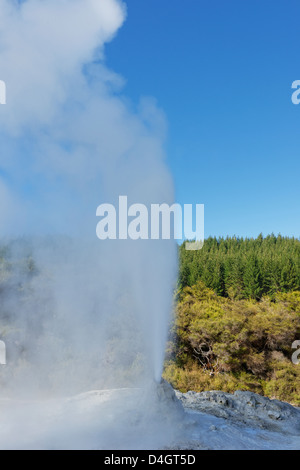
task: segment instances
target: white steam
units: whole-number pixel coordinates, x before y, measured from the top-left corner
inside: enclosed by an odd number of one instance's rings
[[[58,392],[68,394],[87,391],[93,388],[135,386],[161,376],[176,267],[175,245],[168,241],[101,241],[96,238],[96,207],[105,202],[117,204],[119,195],[127,195],[129,204],[173,203],[172,181],[165,163],[163,146],[166,125],[163,114],[152,99],[142,99],[136,110],[122,94],[122,78],[107,68],[104,62],[104,44],[113,38],[126,16],[125,4],[116,0],[0,0],[0,73],[7,86],[7,104],[0,106],[0,194],[3,206],[0,211],[1,236],[13,237],[28,236],[23,242],[8,243],[2,266],[2,312],[0,318],[0,333],[7,344],[8,365],[0,370],[2,392],[30,396],[39,392],[52,397]],[[24,268],[23,264],[33,261],[33,269]]]

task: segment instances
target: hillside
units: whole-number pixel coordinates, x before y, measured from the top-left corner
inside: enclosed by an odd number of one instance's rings
[[[300,405],[300,366],[292,362],[293,342],[300,339],[300,312],[299,263],[300,245],[299,240],[270,235],[264,239],[261,235],[256,239],[207,239],[201,251],[191,252],[185,251],[184,245],[180,247],[180,262],[179,285],[177,296],[176,314],[172,328],[172,333],[168,347],[164,377],[172,383],[174,387],[184,392],[191,390],[199,392],[206,390],[221,390],[225,392],[233,392],[237,390],[246,390]]]

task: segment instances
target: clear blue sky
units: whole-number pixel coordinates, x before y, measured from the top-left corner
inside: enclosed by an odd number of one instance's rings
[[[167,117],[169,128],[167,145],[168,163],[174,177],[177,203],[205,203],[205,235],[223,235],[256,236],[261,232],[265,235],[272,233],[300,237],[299,207],[300,107],[291,103],[291,83],[300,78],[300,60],[299,56],[300,30],[300,0],[128,0],[128,18],[116,37],[106,48],[107,65],[127,79],[124,93],[137,103],[140,96],[154,96]]]

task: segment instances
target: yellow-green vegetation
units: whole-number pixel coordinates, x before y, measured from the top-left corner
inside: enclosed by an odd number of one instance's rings
[[[293,364],[291,360],[293,342],[300,339],[300,291],[286,292],[263,297],[259,300],[222,297],[206,286],[203,281],[199,281],[192,287],[184,287],[178,295],[176,316],[173,327],[173,337],[169,344],[164,376],[176,388],[184,392],[188,391],[221,390],[228,392],[238,390],[248,390],[295,404],[300,406],[300,365]]]

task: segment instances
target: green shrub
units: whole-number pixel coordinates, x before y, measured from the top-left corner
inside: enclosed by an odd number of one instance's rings
[[[238,300],[225,298],[217,295],[200,280],[195,286],[184,288],[179,296],[177,306],[177,314],[173,329],[174,337],[173,344],[168,347],[171,354],[165,368],[165,378],[182,391],[192,390],[199,391],[214,389],[232,392],[238,389],[248,390],[300,404],[300,367],[291,362],[292,344],[296,339],[300,339],[300,322],[299,307],[300,292],[280,293],[271,298],[266,296],[258,301],[251,299]]]

